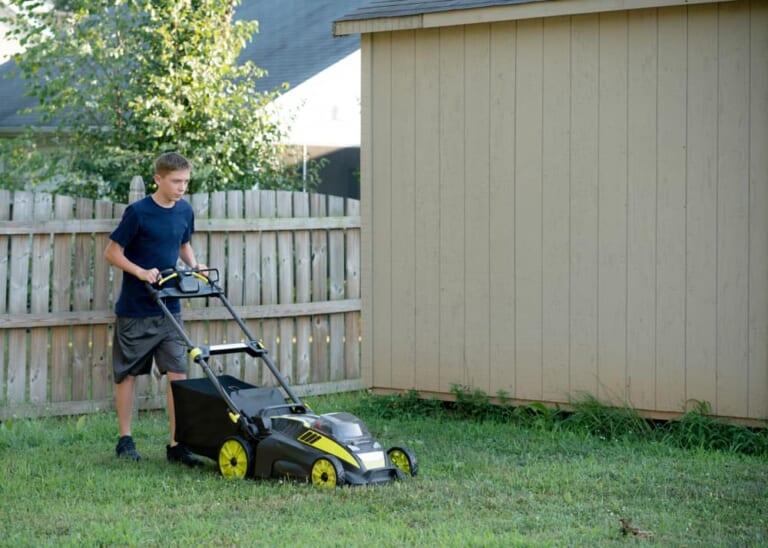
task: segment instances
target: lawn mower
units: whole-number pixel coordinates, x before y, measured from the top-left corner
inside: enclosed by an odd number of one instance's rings
[[[218,282],[218,269],[192,269],[174,268],[162,271],[157,282],[145,284],[153,299],[185,342],[189,355],[203,370],[205,377],[170,382],[176,413],[176,440],[185,445],[194,453],[214,460],[225,478],[295,478],[323,487],[384,483],[417,475],[418,463],[414,453],[407,446],[394,446],[385,451],[359,418],[347,412],[315,414],[297,395],[275,365],[263,344],[254,337],[228,300]],[[218,298],[244,333],[244,342],[210,345],[195,345],[165,304],[165,299]],[[243,353],[262,360],[280,386],[255,386],[230,375],[216,375],[208,362],[213,355]]]

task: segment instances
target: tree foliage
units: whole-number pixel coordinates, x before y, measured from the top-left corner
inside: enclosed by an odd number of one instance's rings
[[[6,171],[19,177],[25,174],[65,192],[91,197],[126,198],[130,179],[138,173],[151,182],[153,158],[162,151],[176,150],[188,157],[195,167],[190,191],[253,188],[294,188],[302,182],[286,164],[286,149],[281,143],[283,130],[269,106],[281,90],[260,94],[255,86],[264,73],[251,61],[238,62],[239,53],[258,30],[256,21],[233,20],[238,0],[59,0],[60,11],[39,0],[2,0],[17,11],[10,33],[24,48],[15,58],[18,70],[27,83],[28,93],[37,99],[41,124],[58,128],[44,149],[37,138],[0,147]],[[31,142],[38,143],[38,148],[24,148]]]

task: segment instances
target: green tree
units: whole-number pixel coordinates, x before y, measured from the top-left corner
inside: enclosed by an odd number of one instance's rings
[[[280,92],[257,93],[256,82],[265,73],[250,61],[238,62],[239,53],[258,30],[257,22],[232,19],[238,0],[70,0],[56,4],[69,11],[54,10],[41,0],[1,0],[17,12],[9,32],[25,49],[14,58],[30,95],[37,99],[42,125],[55,125],[57,130],[45,148],[30,149],[20,142],[1,146],[2,164],[9,173],[8,186],[21,185],[20,177],[32,178],[61,192],[123,200],[127,195],[130,178],[139,173],[149,183],[152,179],[152,161],[159,152],[175,149],[188,157],[195,167],[190,191],[253,188],[295,188],[303,184],[286,163],[286,149],[282,144],[283,130],[269,106]],[[25,135],[24,140],[40,143],[39,136]]]

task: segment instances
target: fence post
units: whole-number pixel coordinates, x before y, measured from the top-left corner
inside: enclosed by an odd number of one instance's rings
[[[137,175],[131,179],[128,200],[129,204],[130,203],[136,202],[144,197],[146,193],[145,189],[145,185],[141,176]]]

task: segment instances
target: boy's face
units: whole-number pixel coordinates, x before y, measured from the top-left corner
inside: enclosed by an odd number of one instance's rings
[[[182,198],[186,190],[190,180],[190,169],[182,169],[160,174],[155,174],[154,179],[157,185],[157,192],[166,202],[176,202]]]

